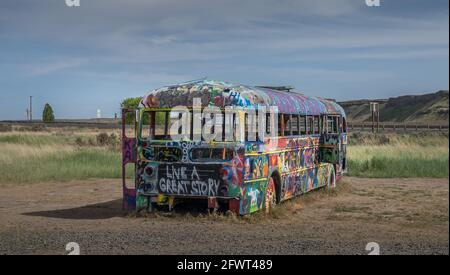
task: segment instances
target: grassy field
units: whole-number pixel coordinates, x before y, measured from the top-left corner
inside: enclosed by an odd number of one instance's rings
[[[0,183],[27,183],[53,181],[62,181],[79,180],[93,178],[119,178],[121,158],[119,142],[119,131],[110,131],[107,136],[99,139],[100,131],[62,129],[54,131],[30,132],[25,131],[17,132],[16,131],[0,133],[0,179]]]
[[[0,132],[0,183],[32,183],[36,182],[81,180],[95,178],[120,178],[121,159],[119,130],[110,130],[107,134],[100,135],[105,130],[76,129],[68,128],[49,130],[40,128],[38,132],[17,128],[12,131]],[[448,169],[449,147],[448,135],[440,134],[410,134],[406,135],[396,134],[375,136],[368,134],[358,134],[354,133],[349,136],[348,158],[349,176],[370,177],[448,177]],[[127,171],[130,178],[133,171]]]
[[[444,178],[449,176],[449,145],[448,134],[433,133],[411,134],[381,134],[376,136],[369,134],[355,134],[349,135],[348,159],[349,175],[352,176],[384,178],[397,177],[427,177]]]

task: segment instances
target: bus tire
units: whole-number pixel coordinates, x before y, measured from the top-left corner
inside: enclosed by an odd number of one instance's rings
[[[331,165],[330,171],[329,171],[327,180],[328,184],[327,183],[328,188],[333,189],[336,187],[336,171],[334,165]]]
[[[271,209],[277,204],[277,197],[275,181],[274,177],[273,176],[269,178],[268,186],[266,191],[266,195],[265,208],[266,213],[270,213]]]

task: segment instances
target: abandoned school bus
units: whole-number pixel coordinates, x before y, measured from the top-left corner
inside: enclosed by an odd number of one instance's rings
[[[241,215],[247,214],[263,209],[267,211],[282,201],[321,187],[333,188],[346,171],[347,167],[346,151],[347,139],[346,115],[343,109],[333,100],[305,96],[289,87],[247,86],[216,81],[200,80],[154,90],[144,96],[137,110],[124,109],[122,114],[123,124],[123,205],[125,209],[151,210],[158,206],[167,205],[171,209],[179,202],[193,199],[204,200],[210,209],[225,208]],[[135,117],[135,135],[128,138],[125,126],[126,115]],[[128,183],[125,176],[128,165],[135,170],[135,182]]]

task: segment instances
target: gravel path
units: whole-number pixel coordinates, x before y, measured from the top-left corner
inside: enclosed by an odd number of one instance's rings
[[[65,247],[68,242],[78,242],[82,254],[367,254],[366,244],[373,241],[379,244],[381,254],[449,254],[449,179],[376,179],[346,178],[335,191],[316,191],[278,206],[275,212],[270,215],[259,214],[242,217],[198,214],[198,209],[193,210],[188,206],[181,207],[176,213],[160,213],[136,217],[121,211],[121,187],[117,180],[98,180],[63,183],[47,183],[19,186],[0,186],[0,254],[67,254]]]

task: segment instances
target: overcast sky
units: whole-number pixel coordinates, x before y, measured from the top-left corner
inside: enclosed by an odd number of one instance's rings
[[[124,97],[141,96],[153,88],[203,77],[252,85],[291,85],[309,95],[317,95],[340,100],[367,98],[381,98],[399,95],[426,93],[449,88],[449,0],[381,0],[381,7],[368,7],[364,0],[123,0],[81,0],[81,7],[67,7],[64,0],[0,0],[0,120],[13,119],[24,119],[29,95],[33,95],[35,100],[35,117],[40,117],[42,108],[47,101],[54,107],[57,118],[95,118],[97,109],[101,109],[104,117],[112,117],[119,109],[119,103]]]

